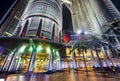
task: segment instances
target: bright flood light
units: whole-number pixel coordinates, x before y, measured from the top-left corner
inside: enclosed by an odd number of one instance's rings
[[[85,32],[85,34],[88,34],[88,32]]]
[[[46,48],[47,53],[50,54],[51,52],[50,48]]]
[[[81,34],[81,31],[77,31],[77,34]]]
[[[43,48],[39,45],[37,48],[37,52],[41,51]]]

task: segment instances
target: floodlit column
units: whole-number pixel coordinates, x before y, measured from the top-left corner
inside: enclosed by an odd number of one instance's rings
[[[34,68],[35,61],[36,57],[36,52],[32,52],[29,64],[28,68],[28,72],[33,72]]]
[[[49,74],[53,73],[53,54],[50,54],[49,59],[49,64],[48,73],[51,73]]]
[[[106,55],[106,51],[103,46],[102,48],[101,46],[101,49],[104,55],[105,61],[107,66],[110,67],[110,63],[109,65],[110,61],[109,63],[110,60],[107,54]]]
[[[11,59],[10,65],[8,71],[9,72],[13,71],[14,66],[13,68],[14,64],[15,66],[15,61],[17,53],[18,52],[14,52],[13,57]]]
[[[16,72],[20,66],[20,59],[18,59],[15,69]]]
[[[61,61],[59,56],[58,63],[58,71],[61,71],[62,70],[61,65]]]
[[[8,62],[8,59],[9,55],[7,55],[4,61],[4,63],[0,71],[3,72],[5,69]]]

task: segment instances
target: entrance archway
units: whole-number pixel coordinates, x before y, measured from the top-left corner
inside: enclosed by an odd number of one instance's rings
[[[49,54],[42,53],[38,53],[36,57],[34,68],[34,72],[47,72],[48,71],[49,63]]]

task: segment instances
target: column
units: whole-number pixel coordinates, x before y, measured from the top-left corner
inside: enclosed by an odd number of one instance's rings
[[[32,71],[33,73],[34,67],[36,56],[36,52],[34,50],[31,55],[30,60],[28,67],[28,71],[26,71],[31,73]]]
[[[51,74],[53,73],[53,54],[50,54],[49,59],[49,65],[48,72],[46,73]]]
[[[59,56],[58,63],[58,71],[62,72],[60,71],[62,71],[61,64],[61,60]]]
[[[8,54],[5,58],[4,63],[1,69],[0,70],[2,73],[4,71],[8,62],[8,58],[9,56]]]
[[[36,35],[39,39],[40,38],[42,25],[42,20],[41,18],[37,31]]]
[[[14,66],[15,66],[16,58],[18,52],[14,51],[16,52],[14,52],[9,64],[8,68],[8,72],[13,72]]]

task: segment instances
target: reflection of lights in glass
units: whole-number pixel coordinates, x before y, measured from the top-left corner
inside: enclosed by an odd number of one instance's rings
[[[37,52],[40,52],[43,48],[39,45],[37,48]]]
[[[46,48],[47,53],[50,54],[51,52],[50,48]]]
[[[19,51],[20,52],[22,53],[22,51],[23,53],[26,47],[25,45],[21,47]]]
[[[21,80],[24,80],[24,76],[22,75],[21,75],[18,77],[19,81]]]

